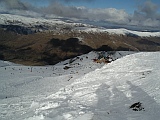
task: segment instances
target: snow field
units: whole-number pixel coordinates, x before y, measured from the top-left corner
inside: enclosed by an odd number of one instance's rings
[[[131,55],[118,60],[101,68],[87,74],[78,79],[70,85],[63,88],[58,92],[48,97],[49,100],[59,102],[59,104],[55,109],[55,107],[48,109],[48,112],[38,109],[38,113],[42,113],[46,118],[51,118],[57,120],[81,119],[90,120],[90,119],[97,120],[101,120],[99,119],[106,120],[106,119],[113,120],[140,120],[138,119],[145,120],[152,120],[150,119],[157,120],[160,116],[159,114],[160,110],[160,103],[159,99],[154,99],[160,96],[159,93],[160,92],[157,88],[160,86],[159,79],[159,72],[158,68],[159,62],[157,62],[160,56],[160,53],[139,53],[137,54]],[[144,109],[143,111],[134,111],[129,108],[134,102],[142,102]],[[68,114],[69,118],[64,117]],[[58,114],[54,113],[58,112]]]
[[[53,66],[32,67],[37,69],[41,68],[43,69],[37,70],[41,73],[36,73],[36,71],[29,72],[28,66],[13,66],[0,67],[0,71],[1,73],[0,78],[2,84],[0,84],[1,92],[0,107],[0,119],[5,120],[77,120],[158,120],[160,117],[160,83],[159,81],[160,77],[159,73],[160,71],[159,67],[160,61],[159,63],[160,53],[158,52],[152,52],[148,53],[142,52],[133,54],[126,52],[117,52],[112,55],[112,58],[117,60],[111,63],[105,65],[103,64],[97,64],[92,61],[93,58],[97,57],[97,55],[94,51],[90,53],[85,55],[79,56],[81,58],[75,58],[71,60],[67,60],[58,64],[54,66],[55,74],[50,76],[52,72]],[[141,102],[144,109],[140,111],[134,111],[129,107],[136,102]],[[11,71],[12,67],[15,67],[14,75],[9,74],[14,71]],[[20,74],[18,70],[16,69],[22,68],[23,72]],[[64,66],[70,66],[71,68],[64,70]],[[13,95],[8,98],[4,98],[8,95]],[[8,87],[2,89],[7,83]],[[125,55],[125,57],[118,59],[116,59]],[[72,76],[72,77],[68,82],[68,78]],[[16,90],[12,89],[16,86]],[[13,90],[12,94],[9,93]],[[75,75],[74,73],[70,71],[74,71]],[[44,69],[44,73],[42,72]],[[74,61],[71,63],[69,62]]]

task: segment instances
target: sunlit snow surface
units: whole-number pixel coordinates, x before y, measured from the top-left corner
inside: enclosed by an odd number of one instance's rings
[[[71,60],[67,60],[54,66],[39,66],[35,67],[16,65],[11,63],[0,61],[0,120],[158,120],[160,117],[160,69],[159,67],[160,63],[160,52],[144,52],[132,54],[125,52],[119,52],[113,55],[114,59],[125,56],[119,59],[118,59],[111,63],[105,65],[94,63],[92,59],[98,56],[95,52],[91,52],[91,53],[81,56],[69,65],[67,63]],[[144,109],[141,111],[134,111],[129,107],[136,102],[141,102]],[[64,66],[68,66],[73,67],[67,70],[63,70]]]

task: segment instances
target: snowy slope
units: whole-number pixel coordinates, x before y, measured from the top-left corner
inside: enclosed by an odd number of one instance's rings
[[[59,63],[55,66],[33,67],[31,73],[31,67],[23,66],[12,66],[0,67],[0,104],[0,119],[5,120],[78,120],[158,120],[160,117],[160,84],[159,65],[160,53],[158,52],[143,53],[143,52],[126,56],[106,65],[102,64],[97,64],[92,61],[98,55],[94,52],[69,60]],[[142,111],[135,111],[130,108],[130,106],[138,102],[142,103]],[[118,52],[113,55],[114,60],[124,55],[131,54],[126,52]],[[70,66],[71,68],[64,70],[64,66]],[[54,71],[57,75],[52,75]]]
[[[95,33],[101,33],[106,32],[110,34],[125,35],[129,35],[129,34],[141,37],[157,37],[155,36],[159,37],[160,36],[160,32],[151,32],[143,31],[145,32],[137,31],[129,30],[122,28],[116,29],[112,29],[98,28],[87,28],[82,31],[84,31],[90,33],[90,32]]]
[[[39,102],[35,111],[35,116],[29,118],[29,120],[35,119],[36,120],[41,119],[50,120],[54,119],[55,120],[70,120],[74,119],[79,120],[158,120],[160,116],[160,84],[159,80],[160,78],[159,71],[160,73],[159,67],[160,61],[159,63],[160,53],[158,52],[156,53],[140,53],[132,55],[125,57],[92,72],[91,72],[80,78],[70,85],[62,89],[56,93],[49,96],[43,101]],[[134,111],[129,108],[132,104],[137,102],[141,102],[144,110],[140,111]]]
[[[90,52],[88,54],[76,57],[77,58],[70,59],[59,63],[54,66],[23,66],[15,64],[10,62],[4,61],[0,61],[0,80],[2,84],[0,84],[0,90],[1,90],[0,94],[0,98],[3,99],[6,97],[17,97],[22,96],[27,94],[31,95],[35,95],[41,93],[46,95],[52,91],[52,92],[57,89],[53,88],[56,87],[62,82],[64,82],[64,86],[65,85],[71,81],[73,82],[73,80],[85,74],[98,68],[103,66],[105,64],[97,64],[92,60],[98,56],[96,52]],[[120,52],[118,53],[114,53],[112,56],[114,59],[119,58],[128,54],[134,53],[132,52]],[[53,79],[55,79],[55,80],[52,84]],[[68,66],[68,69],[64,69],[65,67],[67,68]],[[62,86],[63,83],[60,85]]]

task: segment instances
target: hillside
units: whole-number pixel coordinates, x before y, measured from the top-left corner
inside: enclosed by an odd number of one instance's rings
[[[50,19],[38,18],[34,18],[16,15],[4,14],[0,14],[1,19],[0,20],[0,28],[1,26],[0,33],[1,33],[0,38],[0,59],[26,65],[52,65],[57,63],[63,60],[87,53],[91,51],[119,51],[117,50],[124,51],[160,51],[160,32],[135,31],[124,29],[111,29],[103,28],[91,25],[79,23],[69,20],[65,20],[61,18]]]
[[[0,61],[0,83],[0,119],[5,120],[69,120],[83,120],[81,119],[90,120],[107,120],[105,119],[114,120],[158,120],[160,116],[159,114],[160,108],[160,96],[159,94],[160,86],[159,82],[160,74],[159,64],[160,52],[143,52],[132,54],[128,52],[116,52],[111,57],[118,60],[108,64],[98,64],[92,61],[97,57],[97,52],[91,52],[91,53],[80,56],[71,60],[67,60],[59,63],[53,66],[23,66],[4,61]],[[70,69],[63,69],[66,65]]]

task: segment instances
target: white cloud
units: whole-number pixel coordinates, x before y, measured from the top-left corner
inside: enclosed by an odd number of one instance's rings
[[[0,12],[2,13],[6,12],[8,13],[9,12],[13,14],[24,14],[32,16],[49,15],[65,17],[81,19],[85,19],[93,21],[104,21],[116,24],[129,25],[141,26],[156,27],[160,27],[160,15],[158,12],[158,6],[150,1],[145,2],[143,5],[139,6],[137,10],[134,11],[133,15],[129,15],[125,10],[112,8],[96,9],[87,8],[83,7],[70,6],[66,6],[54,1],[58,1],[56,0],[47,0],[51,2],[50,6],[38,8],[33,6],[29,3],[25,3],[20,1],[21,0],[0,0],[0,6],[4,6],[0,8]],[[60,0],[62,1],[69,2],[73,2],[73,1],[74,0]],[[89,2],[94,0],[82,0]],[[75,2],[77,2],[78,1],[74,1]]]
[[[119,23],[123,23],[128,22],[128,19],[129,15],[123,10],[118,10],[114,8],[110,8],[106,9],[89,9],[89,12],[87,13],[86,14],[90,20],[100,20],[112,22]]]

